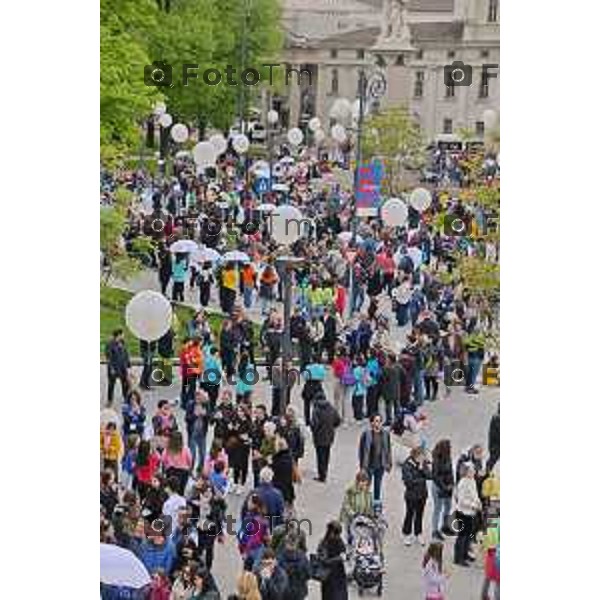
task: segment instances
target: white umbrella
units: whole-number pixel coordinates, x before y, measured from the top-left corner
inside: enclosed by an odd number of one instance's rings
[[[191,240],[180,240],[173,243],[170,247],[170,251],[173,253],[191,253],[196,252],[200,249],[197,243]]]
[[[284,156],[279,162],[283,164],[292,164],[296,161],[295,160],[293,157],[289,156]]]
[[[217,251],[211,248],[204,247],[195,252],[191,256],[191,261],[198,263],[211,262],[215,262],[219,260],[221,256]]]
[[[151,579],[145,566],[131,551],[113,544],[106,544],[100,543],[100,578],[101,584],[139,589],[151,583]]]
[[[257,210],[264,212],[271,212],[277,208],[275,204],[269,203],[263,203],[257,206]]]
[[[246,253],[236,250],[225,253],[223,256],[223,261],[228,262],[250,262],[250,257]]]
[[[338,235],[338,239],[344,243],[348,243],[352,240],[353,234],[352,232],[347,231],[339,233]],[[364,239],[360,236],[356,234],[355,239],[357,243],[362,243]]]

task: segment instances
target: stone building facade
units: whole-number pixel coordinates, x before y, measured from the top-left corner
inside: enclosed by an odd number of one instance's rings
[[[286,36],[283,60],[287,66],[311,71],[311,85],[303,75],[301,85],[289,85],[284,95],[271,100],[273,108],[280,112],[282,127],[304,126],[311,117],[317,116],[326,127],[330,122],[329,112],[336,98],[344,97],[353,102],[358,97],[360,70],[368,76],[380,64],[388,80],[388,91],[381,104],[403,104],[409,107],[429,140],[445,136],[455,136],[460,129],[467,128],[481,138],[484,132],[483,112],[491,108],[499,114],[500,83],[499,68],[487,66],[488,79],[484,74],[484,65],[499,65],[499,0],[399,0],[408,29],[409,44],[405,47],[389,40],[382,42],[388,25],[385,15],[387,4],[398,0],[284,0],[282,23]],[[444,80],[444,66],[460,61],[472,68],[472,85],[446,87]]]

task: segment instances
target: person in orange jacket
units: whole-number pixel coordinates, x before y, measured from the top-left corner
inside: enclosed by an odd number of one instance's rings
[[[179,355],[182,380],[181,401],[182,410],[186,409],[188,402],[195,400],[195,394],[198,381],[203,371],[204,360],[199,338],[194,338],[185,342],[182,347]]]

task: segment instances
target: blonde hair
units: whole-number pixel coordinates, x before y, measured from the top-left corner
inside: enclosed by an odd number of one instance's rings
[[[257,578],[252,572],[245,571],[238,577],[237,584],[237,591],[239,596],[244,600],[261,600],[261,595],[259,590]]]

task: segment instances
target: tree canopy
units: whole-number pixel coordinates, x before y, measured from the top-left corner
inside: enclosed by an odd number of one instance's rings
[[[100,81],[101,155],[103,159],[134,150],[141,142],[141,128],[158,100],[164,101],[175,119],[190,124],[209,124],[223,130],[230,125],[238,109],[240,86],[219,85],[209,86],[202,82],[202,71],[212,68],[224,72],[228,63],[236,69],[237,77],[245,67],[255,67],[261,71],[261,80],[268,76],[268,68],[260,68],[261,63],[272,62],[281,49],[282,35],[279,29],[280,6],[276,0],[133,0],[101,0],[101,76]],[[149,86],[144,83],[144,67],[155,61],[164,61],[172,67],[172,85],[163,87]],[[184,62],[198,64],[199,77],[184,87],[182,75]],[[242,100],[248,96],[250,88],[245,88]]]

